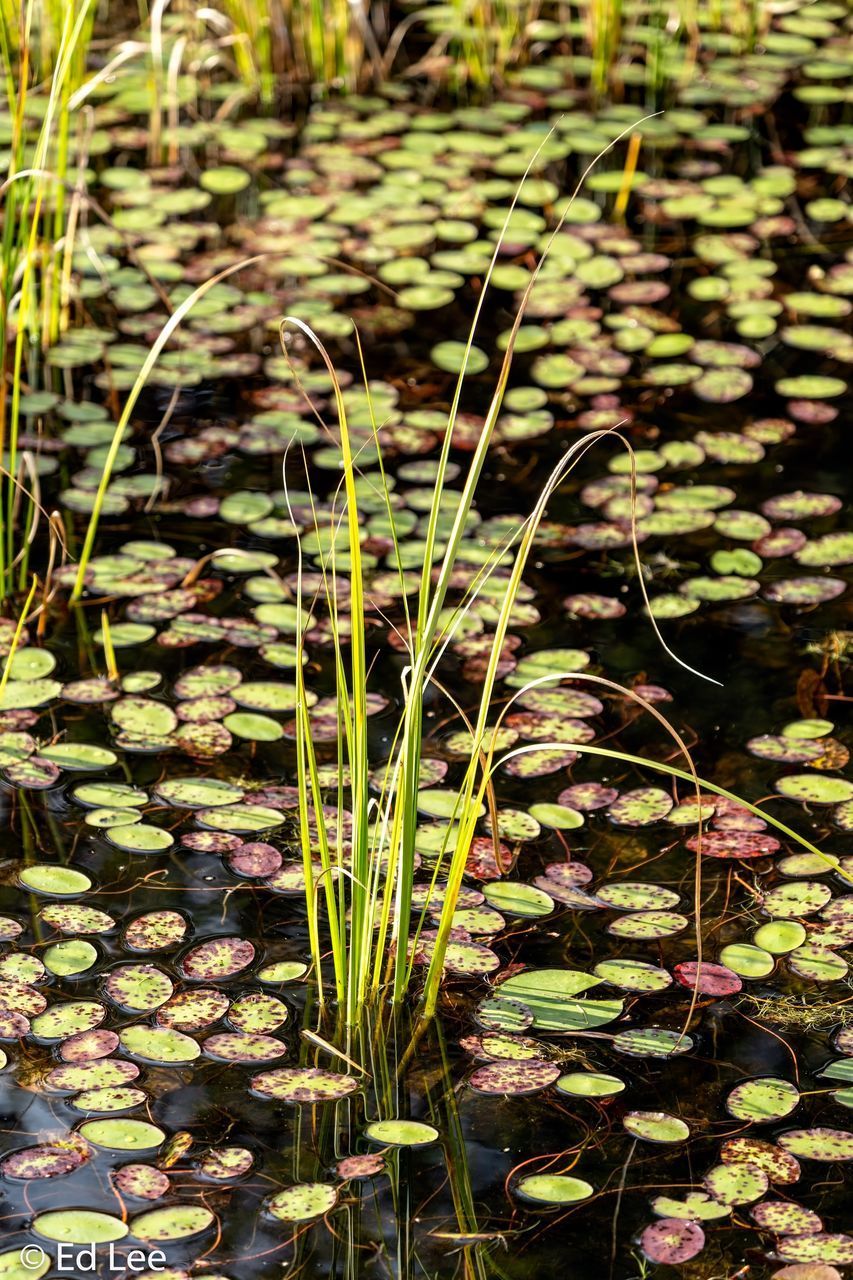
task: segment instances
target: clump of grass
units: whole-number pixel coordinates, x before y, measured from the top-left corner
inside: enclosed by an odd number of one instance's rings
[[[486,275],[448,416],[427,523],[416,605],[410,610],[403,590],[405,617],[398,631],[408,659],[402,679],[399,717],[389,756],[384,762],[372,760],[367,731],[367,691],[370,672],[366,620],[368,612],[360,537],[362,518],[358,466],[359,441],[348,424],[345,399],[331,358],[317,334],[297,317],[286,317],[281,326],[282,349],[290,325],[318,351],[333,385],[341,456],[341,482],[331,504],[328,528],[322,528],[315,510],[313,534],[329,551],[320,557],[321,595],[328,609],[333,646],[338,720],[336,774],[337,820],[330,833],[323,818],[325,798],[312,732],[310,701],[304,671],[306,634],[316,600],[304,601],[301,542],[297,578],[298,611],[295,662],[298,696],[296,735],[300,830],[311,949],[322,995],[322,958],[319,901],[325,902],[336,998],[349,1026],[356,1025],[365,1008],[385,992],[398,1005],[409,993],[427,907],[414,922],[412,904],[419,816],[418,796],[426,705],[433,689],[443,690],[439,666],[462,621],[511,551],[513,560],[497,594],[498,615],[488,652],[476,712],[470,721],[471,746],[445,835],[432,872],[432,883],[443,880],[443,901],[437,930],[426,946],[428,967],[422,993],[422,1012],[427,1019],[435,1013],[456,906],[471,846],[498,765],[528,750],[572,750],[653,769],[692,785],[698,800],[702,789],[730,797],[814,852],[820,852],[786,826],[723,789],[698,777],[686,744],[659,711],[637,695],[599,677],[588,677],[635,699],[666,728],[685,760],[685,768],[637,757],[612,748],[567,742],[537,743],[496,758],[500,723],[489,725],[504,643],[539,527],[552,496],[586,450],[614,432],[593,431],[572,445],[554,469],[530,515],[475,575],[460,604],[449,606],[448,599],[467,525],[509,377],[516,337],[541,264],[540,260],[518,309],[494,391],[459,491],[447,490],[448,465],[468,359],[492,272]],[[381,431],[371,411],[373,441],[379,461],[378,494],[384,501],[394,547],[390,555],[403,582],[403,562],[394,531],[394,514],[382,462]],[[694,886],[697,957],[701,959],[701,837]],[[343,627],[337,581],[345,567],[349,579],[347,627]],[[350,847],[344,851],[344,814],[351,823]],[[576,672],[557,672],[543,679],[579,678]],[[641,587],[644,579],[635,535],[634,550]],[[637,492],[632,450],[624,440],[632,464],[632,494]],[[444,550],[439,553],[440,520],[450,520],[442,535]],[[444,504],[449,491],[457,495],[450,513]],[[369,382],[362,357],[362,370],[369,403]],[[371,799],[371,785],[378,776],[377,795]],[[492,268],[501,249],[498,237]]]
[[[243,84],[253,94],[259,91],[262,101],[272,102],[277,85],[299,83],[326,89],[358,89],[371,72],[377,47],[371,11],[384,6],[367,4],[365,0],[222,0],[221,7],[230,24],[229,41],[237,69]]]

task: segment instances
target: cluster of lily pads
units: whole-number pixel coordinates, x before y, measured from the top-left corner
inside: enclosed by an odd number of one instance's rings
[[[577,780],[583,746],[606,733],[615,708],[582,688],[588,652],[541,649],[507,663],[506,684],[522,686],[516,710],[505,719],[503,746],[563,736],[579,750],[533,753],[533,767],[506,780],[513,787],[531,776],[549,779],[555,798],[505,804],[498,784],[497,828],[487,813],[472,847],[446,962],[448,980],[490,984],[462,1046],[478,1063],[466,1080],[472,1093],[508,1099],[545,1092],[572,1105],[617,1106],[625,1132],[639,1142],[682,1144],[693,1130],[679,1115],[621,1106],[630,1082],[618,1062],[665,1062],[696,1051],[696,1031],[685,1028],[691,996],[704,1008],[735,1001],[745,988],[840,984],[848,971],[843,952],[852,944],[848,858],[787,850],[758,815],[715,794],[677,800],[664,788]],[[292,1011],[278,990],[306,977],[304,961],[265,955],[250,936],[222,932],[199,938],[184,910],[115,911],[88,857],[29,861],[17,867],[17,884],[37,905],[37,931],[28,942],[25,920],[5,917],[0,1026],[4,1040],[31,1044],[50,1057],[40,1088],[67,1108],[72,1127],[60,1138],[14,1151],[2,1167],[7,1177],[30,1180],[70,1174],[103,1151],[157,1154],[170,1141],[162,1126],[142,1118],[152,1103],[142,1073],[151,1069],[191,1071],[207,1062],[244,1070],[251,1094],[280,1104],[331,1105],[361,1090],[359,1077],[293,1062],[283,1035]],[[60,682],[52,652],[29,642],[15,649],[4,694],[0,747],[6,782],[24,792],[65,788],[93,852],[131,856],[122,874],[131,889],[155,858],[182,856],[221,863],[216,876],[230,894],[267,894],[285,904],[304,894],[304,866],[294,855],[297,789],[285,782],[163,769],[146,788],[119,777],[120,757],[207,752],[182,740],[182,726],[218,727],[229,737],[218,758],[242,739],[268,744],[285,737],[294,689],[283,682],[247,680],[239,667],[241,643],[228,635],[230,660],[185,667],[167,690],[154,668],[138,667],[130,676]],[[853,1148],[850,1132],[823,1123],[779,1134],[777,1146],[749,1136],[724,1142],[720,1160],[685,1197],[655,1197],[657,1221],[641,1232],[642,1249],[653,1262],[680,1262],[700,1252],[706,1225],[746,1203],[780,1259],[846,1262],[853,1240],[825,1230],[816,1214],[761,1197],[791,1176],[796,1156],[837,1159]],[[38,1238],[180,1240],[214,1227],[214,1211],[192,1201],[172,1202],[169,1177],[160,1158],[117,1168],[112,1177],[124,1198],[167,1202],[126,1222],[100,1210],[45,1211],[31,1224]],[[772,770],[791,767],[771,785],[788,804],[821,806],[840,831],[847,830],[852,786],[841,774],[849,758],[830,721],[811,718],[750,739],[745,749]],[[725,921],[714,951],[696,956],[695,917],[682,883],[700,851],[708,869],[733,865],[753,880],[750,929]],[[448,837],[454,792],[441,784],[465,756],[465,733],[439,728],[425,753],[417,856],[428,874]],[[600,925],[591,969],[506,967],[507,945],[544,920],[563,929],[571,917]],[[651,833],[659,846],[680,848],[676,885],[595,870],[595,841],[605,833]],[[262,1211],[273,1219],[305,1223],[331,1212],[352,1177],[377,1177],[386,1167],[373,1156],[355,1153],[342,1159],[338,1182],[304,1182],[274,1193]],[[785,1079],[761,1078],[735,1086],[725,1103],[730,1116],[749,1125],[783,1122],[801,1102],[801,1089]],[[594,1184],[575,1173],[526,1172],[512,1183],[513,1197],[527,1207],[575,1203],[596,1195]],[[193,1157],[201,1181],[245,1177],[252,1166],[251,1150],[224,1146]],[[62,702],[104,717],[96,743],[43,734]],[[151,586],[150,561],[135,559],[126,546],[92,566],[97,581]],[[443,900],[443,883],[428,876],[414,889],[413,906],[425,916],[415,944],[418,961],[429,957],[430,925]],[[420,1120],[368,1122],[365,1140],[420,1145],[439,1135]],[[833,1106],[851,1106],[847,1057],[824,1068]],[[593,1034],[594,1053],[581,1069],[564,1070],[565,1040]],[[543,688],[524,688],[534,672],[565,669],[579,673]],[[240,734],[234,719],[246,715],[280,730]],[[163,597],[175,593],[180,564],[158,582]],[[666,690],[641,685],[645,698],[665,702]],[[462,649],[460,665],[475,663],[476,650]],[[850,1035],[840,1032],[834,1046],[845,1053]],[[123,634],[119,621],[112,629],[121,655]],[[321,820],[339,820],[331,804]],[[345,812],[340,843],[348,849]],[[245,635],[236,617],[228,631]]]

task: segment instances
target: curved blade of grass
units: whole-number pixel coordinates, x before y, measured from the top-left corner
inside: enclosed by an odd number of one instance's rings
[[[92,553],[105,497],[125,431],[140,395],[159,357],[172,335],[197,302],[218,283],[268,255],[260,254],[244,259],[226,268],[197,287],[175,310],[157,336],[129,392],[114,432],[105,460],[86,534],[70,599],[72,604],[80,600],[85,586],[85,575]]]

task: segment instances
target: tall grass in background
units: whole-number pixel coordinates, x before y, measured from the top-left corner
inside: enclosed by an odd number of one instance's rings
[[[509,67],[521,61],[527,48],[527,26],[539,15],[539,0],[453,0],[439,7],[447,14],[443,20],[451,37],[448,51],[454,65],[450,69],[451,82],[471,84],[482,91],[500,82]]]
[[[68,319],[73,218],[68,179],[76,158],[75,117],[69,102],[84,80],[96,0],[26,0],[22,8],[17,0],[0,0],[0,44],[10,133],[6,171],[2,185],[3,221],[0,255],[0,524],[0,598],[5,599],[26,584],[31,533],[38,518],[37,485],[32,459],[19,449],[22,392],[43,389],[49,381],[43,362],[44,352],[59,336]]]
[[[587,30],[587,37],[592,59],[591,84],[596,97],[604,97],[615,74],[618,62],[622,38],[623,18],[623,0],[587,0],[585,17]]]
[[[370,10],[385,7],[362,0],[221,0],[221,7],[232,25],[234,58],[243,82],[250,88],[260,88],[262,99],[271,101],[277,81],[293,81],[318,87],[356,90],[364,81],[377,44]]]

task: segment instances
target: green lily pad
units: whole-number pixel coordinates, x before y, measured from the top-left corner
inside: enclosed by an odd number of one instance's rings
[[[791,920],[775,920],[759,927],[753,935],[753,941],[757,947],[762,948],[773,955],[784,955],[801,946],[805,941],[807,935],[805,929],[799,922]]]
[[[704,1186],[715,1199],[726,1205],[735,1205],[751,1203],[760,1198],[769,1188],[769,1179],[766,1173],[756,1166],[745,1164],[722,1164],[714,1167],[703,1178]]]
[[[755,1123],[767,1123],[784,1118],[794,1110],[800,1101],[800,1094],[795,1086],[786,1081],[773,1078],[762,1078],[745,1082],[737,1086],[729,1093],[726,1103],[729,1113],[739,1119]]]
[[[373,1141],[392,1146],[420,1146],[427,1145],[437,1140],[438,1132],[433,1126],[425,1122],[402,1119],[388,1119],[371,1122],[365,1129],[365,1136]]]
[[[267,1202],[267,1208],[272,1216],[284,1222],[307,1222],[330,1213],[337,1203],[338,1191],[333,1185],[321,1183],[305,1183],[296,1185],[279,1192]]]
[[[560,1077],[556,1082],[555,1086],[558,1091],[574,1096],[594,1098],[615,1096],[626,1088],[626,1083],[617,1077],[598,1072],[571,1072]]]
[[[47,970],[51,973],[55,973],[57,978],[68,978],[77,973],[85,973],[97,960],[97,952],[90,942],[86,942],[85,938],[71,938],[64,942],[54,942],[52,946],[48,947],[42,956]]]
[[[201,1051],[199,1045],[188,1036],[171,1028],[161,1027],[150,1027],[141,1025],[127,1026],[120,1033],[121,1044],[125,1052],[142,1061],[159,1064],[178,1064],[190,1062],[196,1059]]]
[[[789,798],[799,800],[808,804],[837,804],[853,799],[853,783],[844,779],[821,776],[816,774],[788,775],[778,780],[776,786],[779,793]]]
[[[24,1248],[17,1248],[0,1254],[0,1277],[4,1280],[40,1280],[53,1265],[50,1255],[45,1253],[39,1258]]]
[[[690,1134],[690,1127],[681,1119],[663,1112],[630,1111],[623,1118],[623,1124],[628,1133],[634,1137],[648,1142],[665,1144],[686,1142]]]
[[[505,914],[528,918],[544,917],[552,913],[555,905],[553,899],[544,891],[531,885],[506,881],[494,881],[484,886],[484,895],[491,906]]]
[[[19,879],[24,887],[34,892],[50,896],[63,897],[80,895],[92,887],[92,882],[86,874],[71,867],[59,865],[37,864],[26,868],[20,874]]]
[[[132,1220],[130,1225],[132,1233],[136,1238],[148,1242],[169,1242],[191,1238],[205,1231],[215,1223],[216,1219],[214,1213],[204,1205],[194,1204],[177,1204],[143,1213]]]
[[[754,980],[765,977],[772,973],[775,966],[774,955],[761,947],[745,943],[738,942],[728,944],[720,951],[720,962],[741,977]]]
[[[594,1192],[592,1185],[582,1179],[567,1175],[553,1174],[531,1174],[521,1178],[514,1184],[513,1192],[521,1198],[534,1203],[561,1204],[575,1203],[589,1198]]]
[[[122,1239],[128,1234],[128,1226],[120,1219],[105,1213],[82,1209],[68,1209],[43,1213],[35,1218],[32,1225],[37,1235],[53,1241],[75,1244],[106,1243]]]

